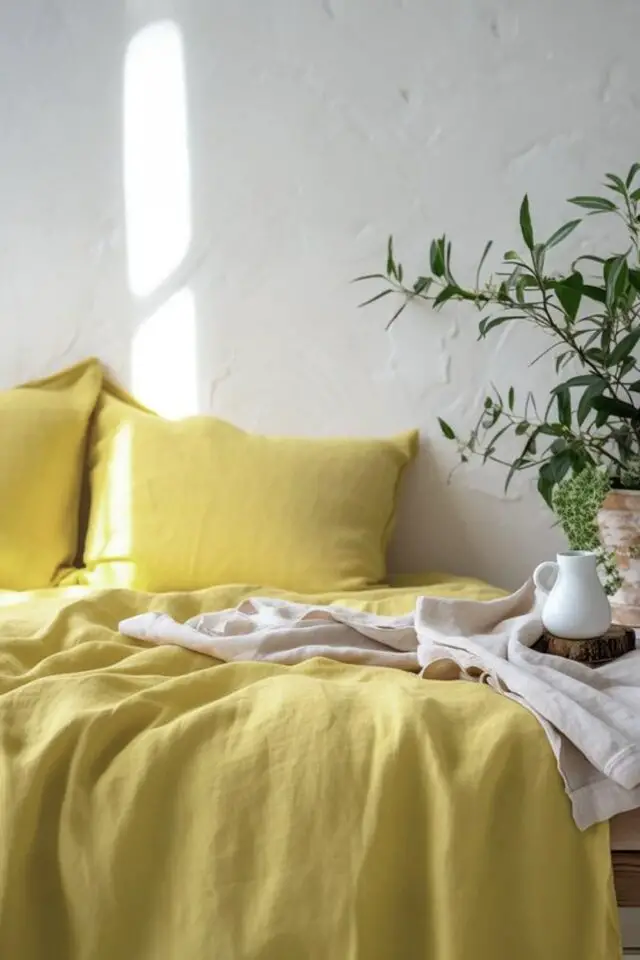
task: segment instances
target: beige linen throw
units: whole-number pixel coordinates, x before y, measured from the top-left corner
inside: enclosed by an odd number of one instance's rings
[[[251,598],[235,609],[201,615],[181,625],[165,614],[147,613],[120,622],[121,634],[153,643],[179,645],[225,661],[265,660],[288,665],[317,656],[353,663],[433,673],[435,660],[455,661],[463,680],[482,679],[534,713],[547,735],[571,801],[574,819],[581,829],[640,805],[640,650],[594,670],[582,664],[543,654],[531,649],[543,630],[539,613],[543,602],[530,581],[509,597],[488,601],[420,597],[413,614],[402,617],[384,617],[332,606],[317,607],[268,598]]]

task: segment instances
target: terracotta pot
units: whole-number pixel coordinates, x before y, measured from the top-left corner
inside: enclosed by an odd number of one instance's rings
[[[640,491],[620,491],[611,491],[606,498],[598,514],[598,522],[603,543],[606,548],[615,552],[620,573],[623,579],[623,584],[619,591],[610,599],[614,621],[627,626],[640,627]]]

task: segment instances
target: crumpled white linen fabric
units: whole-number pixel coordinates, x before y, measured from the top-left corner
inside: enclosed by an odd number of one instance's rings
[[[400,617],[385,617],[333,606],[319,607],[266,598],[249,598],[235,609],[200,615],[181,625],[165,614],[147,613],[120,622],[119,630],[125,636],[158,644],[175,644],[226,661],[264,660],[282,664],[294,664],[318,655],[348,663],[397,668],[417,672],[444,658],[460,666],[462,679],[480,678],[536,715],[550,742],[571,803],[574,819],[580,829],[640,806],[640,650],[596,669],[531,649],[542,633],[541,611],[544,600],[529,581],[510,596],[490,601],[427,597],[419,598],[414,613]]]

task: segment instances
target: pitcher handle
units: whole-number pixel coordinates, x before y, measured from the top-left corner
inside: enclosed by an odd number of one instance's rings
[[[533,573],[533,578],[536,588],[545,594],[549,594],[555,584],[559,571],[558,563],[554,561],[545,561],[537,566]]]

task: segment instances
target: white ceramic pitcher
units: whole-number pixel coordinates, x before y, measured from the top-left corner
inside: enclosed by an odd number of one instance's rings
[[[557,562],[549,561],[540,564],[534,572],[533,577],[536,587],[547,596],[542,613],[542,623],[549,632],[559,637],[576,640],[594,638],[606,632],[611,624],[611,610],[609,601],[598,576],[596,553],[589,551],[568,551],[557,554]]]

